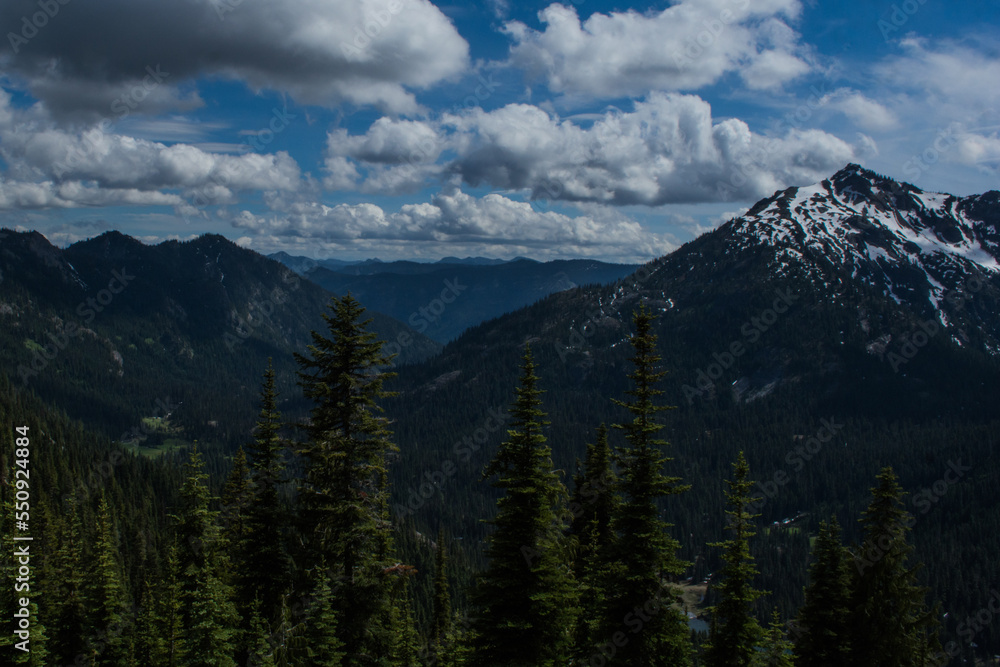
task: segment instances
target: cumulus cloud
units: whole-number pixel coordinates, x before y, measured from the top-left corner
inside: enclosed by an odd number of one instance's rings
[[[698,96],[656,93],[634,104],[633,112],[609,110],[585,127],[527,104],[514,104],[490,111],[475,109],[456,115],[447,114],[434,125],[385,120],[373,125],[365,135],[351,136],[342,130],[330,135],[328,143],[327,182],[349,182],[353,187],[373,188],[390,173],[409,176],[413,183],[423,183],[434,174],[458,174],[467,184],[511,190],[527,190],[534,199],[596,202],[610,205],[688,203],[719,201],[753,201],[786,186],[812,183],[826,177],[855,157],[856,149],[839,138],[818,130],[789,129],[783,136],[766,136],[752,132],[745,122],[734,118],[714,122],[710,105]]]
[[[0,156],[7,166],[0,199],[2,208],[32,208],[111,205],[184,205],[185,198],[205,204],[234,202],[237,191],[301,190],[303,181],[298,164],[285,152],[272,154],[248,153],[237,155],[213,153],[188,144],[167,145],[110,131],[99,125],[76,131],[61,129],[40,107],[18,110],[11,107],[9,94],[0,89]],[[163,193],[165,189],[182,193]]]
[[[196,94],[181,87],[186,83],[207,76],[239,80],[253,88],[287,92],[303,103],[333,106],[344,102],[377,106],[391,112],[406,113],[418,109],[411,89],[420,89],[461,73],[468,64],[468,45],[437,7],[427,0],[200,0],[155,1],[111,0],[58,4],[58,13],[38,29],[24,27],[22,20],[40,11],[35,0],[5,0],[0,6],[0,25],[13,27],[10,47],[0,66],[21,81],[57,115],[107,117],[114,100],[145,80],[149,67],[161,71],[162,84],[143,101],[143,111],[154,113],[201,104]],[[115,48],[93,48],[112,43]]]
[[[290,204],[286,210],[264,215],[243,211],[232,219],[232,225],[265,240],[281,239],[283,245],[300,243],[304,240],[331,248],[346,246],[387,248],[398,246],[416,255],[428,252],[431,256],[446,249],[466,248],[473,252],[509,255],[520,252],[541,256],[598,256],[634,260],[662,255],[675,247],[665,237],[647,231],[638,223],[612,210],[591,210],[585,215],[571,216],[555,211],[540,211],[528,204],[495,193],[478,198],[448,186],[427,203],[405,205],[392,214],[373,204],[340,204],[333,206],[312,202]]]
[[[862,128],[870,130],[885,130],[893,128],[898,122],[896,115],[882,104],[855,90],[843,88],[821,98],[820,104],[825,104],[842,113],[857,125]]]
[[[538,31],[516,20],[505,24],[505,30],[512,40],[511,61],[548,85],[553,92],[602,98],[644,95],[651,90],[695,90],[714,83],[727,73],[737,72],[751,88],[775,88],[810,71],[811,66],[796,33],[787,23],[801,13],[800,0],[681,0],[662,11],[642,14],[632,10],[607,14],[595,13],[582,22],[574,8],[559,4],[550,5],[538,14],[545,29]]]

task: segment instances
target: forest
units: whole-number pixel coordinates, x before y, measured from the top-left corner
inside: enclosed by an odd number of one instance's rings
[[[521,345],[518,384],[509,388],[510,406],[495,419],[498,445],[474,474],[494,489],[496,506],[476,518],[485,541],[482,550],[464,545],[444,522],[415,516],[391,481],[401,454],[383,407],[394,399],[392,362],[357,301],[349,295],[332,299],[323,330],[296,359],[301,397],[312,405],[308,419],[288,423],[281,415],[274,368],[263,369],[256,424],[232,458],[195,446],[151,461],[86,429],[1,380],[3,422],[23,429],[9,435],[19,446],[2,451],[3,553],[14,553],[18,488],[31,488],[31,576],[22,592],[0,588],[0,607],[14,610],[23,596],[31,615],[30,630],[0,635],[3,652],[28,665],[507,665],[741,665],[947,665],[968,655],[988,636],[992,599],[967,619],[949,619],[932,597],[911,532],[916,521],[895,471],[885,466],[873,480],[867,506],[852,516],[797,517],[770,527],[759,521],[769,490],[785,483],[777,474],[759,484],[741,451],[733,458],[710,522],[722,540],[687,545],[677,526],[690,524],[692,511],[678,512],[691,489],[661,432],[670,419],[652,313],[644,305],[635,310],[622,398],[608,397],[626,418],[597,428],[587,439],[585,459],[568,474],[553,461],[543,376],[539,378],[531,345]],[[30,484],[17,485],[15,459],[30,460]],[[427,476],[428,483],[443,487],[454,472],[445,465]],[[3,559],[3,581],[16,580],[16,562]],[[717,567],[710,573],[685,555],[697,552]],[[951,484],[968,471],[959,463],[944,479]],[[923,502],[936,503],[945,495],[932,486]]]

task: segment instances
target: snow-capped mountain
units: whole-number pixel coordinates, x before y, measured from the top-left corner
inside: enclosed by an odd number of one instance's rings
[[[953,339],[960,344],[967,339],[963,327],[985,327],[993,339],[992,352],[996,351],[998,315],[994,295],[982,292],[1000,273],[1000,191],[965,197],[926,192],[910,184],[898,182],[851,164],[830,178],[812,186],[788,188],[759,203],[721,229],[734,249],[753,250],[774,249],[774,272],[779,275],[804,272],[815,286],[837,295],[842,289],[832,281],[861,281],[923,317],[932,318],[945,327],[952,328]]]

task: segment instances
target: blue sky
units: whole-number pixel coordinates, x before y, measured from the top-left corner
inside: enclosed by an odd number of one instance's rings
[[[451,4],[400,0],[6,0],[0,17],[0,226],[39,230],[60,246],[115,228],[149,242],[216,232],[265,254],[279,250],[316,257],[434,259],[447,255],[580,257],[635,261],[651,259],[722,223],[778,189],[820,181],[851,161],[928,190],[967,195],[997,188],[1000,171],[1000,5],[995,1],[921,1],[695,0],[634,4],[591,1]]]

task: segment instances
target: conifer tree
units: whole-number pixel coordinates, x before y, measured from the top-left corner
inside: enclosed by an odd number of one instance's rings
[[[787,638],[777,610],[773,612],[771,623],[768,629],[764,634],[761,650],[755,653],[752,663],[752,667],[793,667],[793,644]],[[843,666],[848,663],[838,663]]]
[[[238,619],[233,600],[233,591],[224,579],[227,563],[219,537],[219,529],[215,522],[217,513],[209,509],[210,496],[202,457],[195,447],[185,468],[185,480],[181,490],[181,508],[177,518],[179,547],[178,558],[182,638],[179,665],[200,665],[206,667],[234,667],[234,640]]]
[[[53,552],[47,555],[44,562],[46,609],[51,620],[50,653],[55,660],[64,663],[74,662],[77,656],[86,654],[85,638],[89,613],[86,605],[85,572],[82,549],[84,544],[82,524],[75,496],[68,495],[63,516],[57,521],[49,521],[55,542]]]
[[[908,564],[913,547],[907,542],[907,534],[912,526],[913,518],[902,506],[903,491],[892,468],[886,467],[877,475],[877,486],[872,489],[872,501],[862,516],[863,542],[854,555],[853,588],[851,622],[851,664],[887,667],[905,667],[922,666],[929,657],[937,652],[938,627],[934,615],[925,602],[927,589],[916,584],[919,567]]]
[[[260,395],[260,411],[252,441],[248,446],[251,467],[252,491],[247,514],[247,542],[252,554],[242,584],[242,595],[259,599],[262,619],[267,623],[275,619],[280,606],[281,598],[287,587],[290,570],[285,541],[285,528],[289,521],[279,495],[279,488],[284,482],[283,442],[280,437],[281,415],[277,408],[277,392],[273,366],[269,358]]]
[[[307,667],[338,667],[343,663],[344,655],[341,642],[337,634],[338,615],[333,594],[327,576],[320,576],[305,620],[303,624],[302,641],[298,644],[303,647],[300,659],[294,663]]]
[[[613,467],[606,426],[602,424],[598,427],[596,442],[588,445],[582,471],[576,476],[573,498],[569,506],[572,517],[571,531],[577,540],[574,568],[579,590],[581,612],[578,617],[574,636],[575,656],[578,661],[588,661],[598,644],[604,640],[598,611],[606,608],[609,595],[607,587],[609,564],[613,556],[615,546],[612,519],[618,508],[618,500],[613,491],[617,483]]]
[[[759,514],[753,514],[750,508],[759,499],[752,497],[752,482],[749,478],[749,466],[741,451],[734,466],[733,480],[727,480],[727,529],[733,532],[729,540],[710,545],[724,549],[722,557],[721,584],[718,588],[719,602],[713,607],[711,628],[705,652],[705,662],[708,667],[749,667],[752,663],[756,647],[762,636],[762,630],[753,613],[753,602],[762,595],[761,591],[754,589],[752,583],[758,572],[749,548],[749,539],[755,535],[752,522]]]
[[[575,615],[572,573],[567,554],[565,531],[558,505],[565,502],[566,491],[552,466],[550,449],[542,432],[545,422],[530,348],[526,348],[522,363],[520,382],[512,409],[512,426],[506,439],[484,471],[483,479],[496,478],[491,484],[505,493],[497,502],[497,515],[491,522],[495,529],[488,544],[489,567],[479,580],[475,594],[478,616],[475,626],[472,665],[545,667],[565,664],[569,654],[569,638]]]
[[[90,579],[90,589],[88,593],[87,609],[94,622],[90,635],[90,650],[95,656],[94,665],[126,665],[131,658],[132,644],[131,618],[128,613],[117,534],[112,522],[106,498],[102,492],[99,502],[94,550],[94,564]]]
[[[452,612],[446,568],[447,562],[447,551],[443,528],[438,533],[435,560],[435,567],[433,613],[431,627],[430,646],[432,655],[437,656],[441,654],[447,637],[451,630]]]
[[[613,426],[625,433],[627,446],[615,453],[619,468],[617,491],[621,499],[612,518],[612,528],[616,536],[613,560],[606,574],[608,597],[598,631],[605,647],[618,631],[629,631],[629,642],[617,649],[609,664],[642,667],[687,665],[690,660],[690,644],[687,618],[672,606],[676,596],[669,580],[682,573],[685,565],[676,555],[680,544],[666,532],[672,525],[661,519],[658,500],[687,490],[678,477],[664,476],[663,465],[670,461],[661,451],[668,443],[656,436],[664,426],[656,421],[657,414],[669,408],[656,402],[663,392],[655,386],[666,374],[655,369],[660,360],[656,347],[656,336],[652,332],[652,314],[644,305],[632,316],[636,331],[631,340],[634,352],[631,358],[634,368],[629,375],[633,387],[626,392],[631,400],[614,402],[628,410],[633,421]],[[637,610],[654,609],[655,613],[643,613],[649,619],[641,621],[642,631],[633,634],[627,623],[635,621]]]
[[[796,665],[800,667],[836,667],[850,663],[850,649],[849,640],[851,593],[850,554],[842,547],[840,526],[835,515],[829,523],[821,522],[813,553],[813,559],[803,605],[799,612],[796,627],[798,634],[795,647]]]
[[[367,329],[371,319],[361,320],[365,309],[349,294],[331,301],[332,314],[324,314],[330,338],[313,331],[308,356],[295,354],[300,367],[299,376],[304,395],[315,402],[307,429],[309,439],[298,448],[306,466],[301,489],[305,567],[314,569],[319,562],[327,562],[338,579],[338,632],[348,661],[376,660],[388,656],[393,629],[386,626],[391,615],[391,584],[387,572],[392,563],[386,476],[386,453],[396,451],[378,401],[393,394],[383,389],[383,382],[393,374],[381,371],[392,359],[382,353],[382,343]]]

